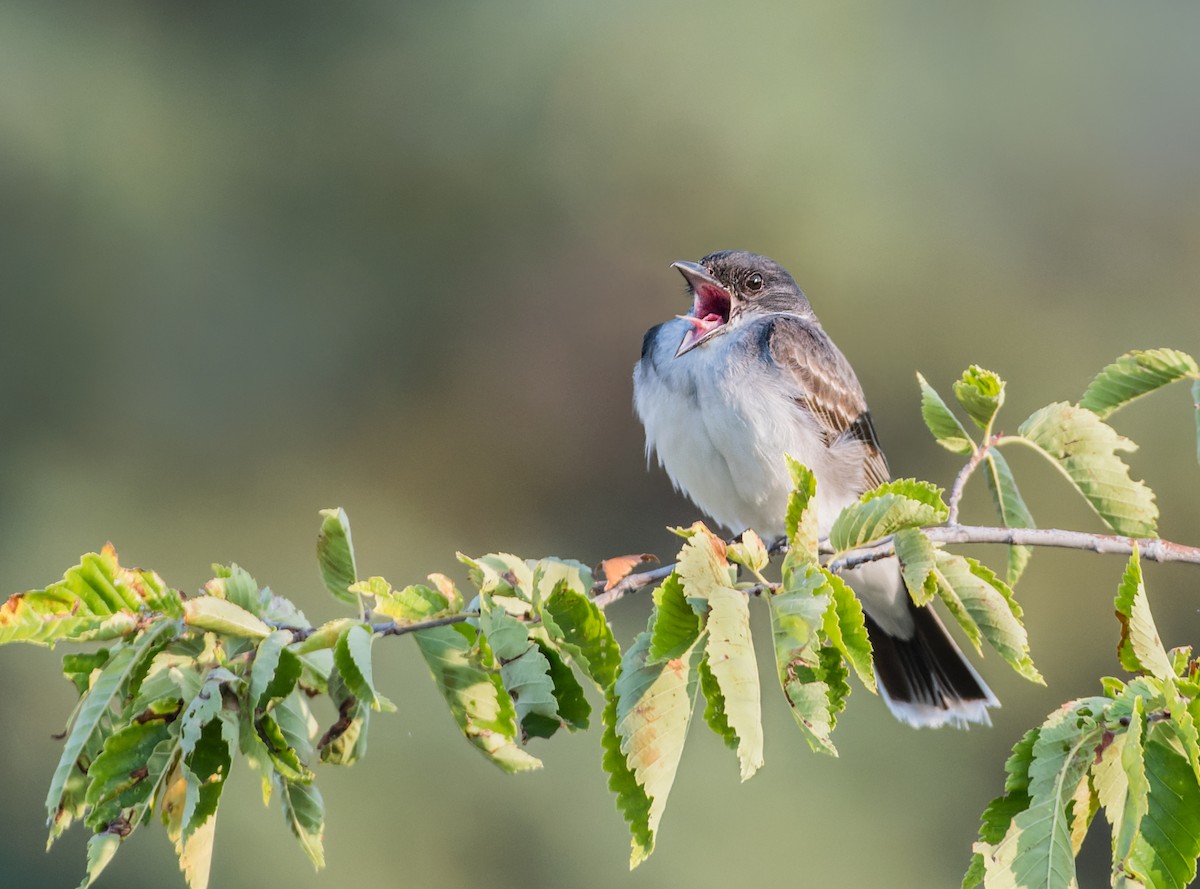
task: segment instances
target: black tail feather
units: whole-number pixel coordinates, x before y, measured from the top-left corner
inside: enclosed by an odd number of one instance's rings
[[[987,708],[1000,706],[998,700],[964,656],[932,608],[916,606],[909,601],[914,629],[911,638],[903,639],[886,633],[867,615],[866,622],[874,653],[874,665],[880,692],[895,716],[911,725],[935,727],[947,724],[962,728],[974,723],[990,725]]]

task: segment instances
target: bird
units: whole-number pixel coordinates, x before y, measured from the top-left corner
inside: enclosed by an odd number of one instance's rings
[[[783,537],[791,480],[785,454],[806,465],[815,474],[819,535],[826,536],[839,511],[891,477],[861,387],[853,368],[820,324],[804,292],[785,268],[770,258],[746,251],[720,251],[694,262],[678,261],[671,266],[684,276],[692,309],[647,330],[634,372],[634,407],[645,429],[647,461],[655,454],[674,485],[712,519],[737,535],[751,528],[767,541]],[[843,574],[863,605],[879,693],[894,716],[913,727],[991,725],[988,710],[1000,704],[930,606],[916,606],[907,592],[897,560],[892,558],[862,565]]]

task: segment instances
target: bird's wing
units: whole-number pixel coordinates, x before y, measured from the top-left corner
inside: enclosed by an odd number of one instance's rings
[[[815,320],[798,316],[780,316],[772,322],[769,339],[770,353],[776,364],[790,374],[795,388],[794,401],[817,421],[828,448],[854,441],[861,443],[865,461],[863,478],[866,490],[886,482],[890,477],[886,459],[879,445],[862,389],[850,364]]]

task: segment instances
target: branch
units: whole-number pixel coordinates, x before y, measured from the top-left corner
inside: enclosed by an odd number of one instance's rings
[[[921,529],[935,543],[968,544],[974,543],[1020,545],[1063,548],[1106,554],[1130,555],[1136,543],[1142,559],[1160,563],[1175,562],[1200,565],[1200,547],[1193,547],[1157,538],[1137,538],[1053,529],[1011,528],[950,524]],[[668,564],[649,571],[629,574],[607,590],[603,580],[594,584],[592,601],[602,609],[628,595],[663,580],[675,570],[676,564]],[[825,567],[836,573],[895,555],[893,540],[889,537],[872,546],[852,551],[828,563]],[[954,488],[961,490],[957,479]]]
[[[1130,555],[1136,545],[1142,558],[1156,562],[1179,562],[1200,565],[1200,548],[1187,546],[1158,538],[1139,538],[1052,529],[1018,528],[954,525],[946,525],[922,529],[932,542],[962,544],[979,543],[1019,545],[1065,548],[1108,554]],[[832,571],[837,572],[894,555],[894,546],[890,537],[875,545],[855,551],[832,561],[826,566]]]

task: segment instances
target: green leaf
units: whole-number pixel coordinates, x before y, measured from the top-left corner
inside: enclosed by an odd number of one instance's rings
[[[1144,767],[1149,786],[1149,804],[1126,867],[1131,874],[1146,875],[1145,886],[1166,889],[1185,889],[1195,879],[1197,858],[1200,854],[1200,787],[1188,762],[1156,735],[1151,735],[1144,747]]]
[[[1121,626],[1121,637],[1118,647],[1118,657],[1123,667],[1131,673],[1147,673],[1160,679],[1172,678],[1174,674],[1170,659],[1161,641],[1151,613],[1143,582],[1139,554],[1135,545],[1119,587],[1115,601],[1116,614]]]
[[[1123,355],[1102,370],[1090,383],[1079,403],[1080,407],[1093,412],[1103,420],[1123,406],[1166,385],[1182,379],[1200,380],[1200,368],[1190,355],[1174,349],[1159,348],[1148,350],[1134,350]]]
[[[375,612],[393,619],[399,624],[415,623],[454,612],[443,593],[426,586],[417,584],[408,586],[399,591],[392,590],[389,585],[386,590],[377,592],[374,607]]]
[[[699,684],[698,666],[702,655],[701,646],[695,645],[681,657],[659,664],[647,663],[651,634],[644,632],[637,637],[622,659],[621,670],[614,684],[611,720],[606,717],[605,766],[610,775],[610,787],[618,793],[618,805],[630,825],[632,837],[631,868],[635,867],[653,852],[655,837],[679,763]]]
[[[608,688],[613,682],[620,663],[621,654],[609,624],[602,611],[587,597],[560,583],[542,603],[542,612],[545,625],[550,636],[600,689]]]
[[[1019,427],[1019,434],[1051,460],[1087,500],[1100,517],[1118,534],[1136,537],[1155,537],[1158,512],[1153,493],[1144,483],[1130,479],[1128,466],[1116,455],[1118,451],[1132,452],[1137,447],[1104,423],[1092,412],[1059,401],[1035,412]]]
[[[944,522],[948,515],[948,509],[941,496],[943,490],[927,482],[910,479],[902,479],[889,482],[863,494],[859,501],[845,508],[835,520],[830,532],[830,544],[839,552],[845,552],[888,536],[904,528],[934,525]]]
[[[1135,700],[1127,729],[1115,736],[1110,744],[1104,748],[1091,770],[1097,793],[1112,829],[1113,869],[1114,885],[1118,885],[1118,877],[1128,872],[1129,859],[1143,818],[1148,810],[1149,785],[1145,771],[1143,743],[1143,727],[1145,719],[1141,697]]]
[[[118,833],[105,831],[93,835],[89,840],[87,847],[87,874],[79,889],[87,889],[107,866],[115,855],[121,843],[121,838]]]
[[[515,706],[517,722],[523,727],[530,716],[542,717],[533,721],[534,725],[544,727],[543,719],[557,725],[559,718],[553,680],[550,675],[550,663],[539,647],[529,638],[527,625],[517,620],[500,607],[496,607],[492,596],[483,595],[479,629],[485,635],[500,666],[500,678]]]
[[[861,683],[873,693],[877,692],[872,659],[872,647],[866,630],[864,613],[861,604],[853,591],[841,578],[822,567],[820,571],[824,577],[830,598],[830,603],[823,618],[823,629],[829,641],[853,668]]]
[[[1029,786],[1029,768],[1033,759],[1033,750],[1041,728],[1030,729],[1017,743],[1005,764],[1006,778],[1003,794],[991,801],[982,815],[978,846],[999,844],[1003,839],[1016,815],[1026,810],[1030,805]],[[981,852],[977,851],[973,853],[970,867],[962,883],[962,889],[972,889],[983,884],[985,872],[985,862]]]
[[[266,709],[272,701],[285,698],[292,693],[303,672],[303,666],[298,656],[285,647],[293,640],[290,631],[276,630],[261,641],[256,652],[250,675],[249,702],[252,710]]]
[[[672,572],[652,594],[655,607],[649,630],[651,636],[646,661],[653,664],[680,657],[694,645],[702,629],[700,617],[688,602],[683,580],[677,572]]]
[[[521,749],[517,743],[518,727],[515,707],[492,664],[485,664],[476,629],[464,623],[416,631],[413,636],[432,673],[439,691],[448,703],[452,716],[469,741],[502,770],[512,773],[539,768],[542,762]]]
[[[954,453],[965,455],[971,454],[975,446],[969,435],[938,393],[929,385],[924,377],[918,372],[917,377],[921,390],[921,412],[926,426],[940,445]]]
[[[325,865],[323,848],[324,816],[323,800],[315,784],[294,782],[283,778],[277,778],[285,820],[316,870],[321,870]]]
[[[108,737],[101,752],[88,768],[89,783],[86,795],[86,803],[91,809],[85,822],[96,832],[105,830],[122,816],[122,811],[138,805],[144,806],[160,780],[166,763],[158,762],[158,772],[152,775],[149,766],[156,747],[169,738],[170,728],[164,719],[128,724]]]
[[[794,717],[813,751],[837,755],[830,737],[846,694],[844,669],[840,653],[833,649],[822,649],[819,634],[831,601],[831,590],[821,569],[812,564],[806,571],[795,573],[787,590],[767,598],[770,611],[774,651],[780,684]],[[823,656],[825,651],[832,651],[834,658]]]
[[[458,552],[457,558],[468,567],[471,581],[481,592],[498,596],[512,596],[527,601],[532,601],[533,593],[533,569],[527,561],[509,553],[494,553],[475,558],[470,558]]]
[[[904,582],[911,598],[919,606],[927,605],[937,593],[936,560],[936,548],[922,530],[914,528],[898,531],[894,537],[894,544],[897,556],[900,562]]]
[[[184,806],[184,843],[203,824],[216,817],[217,805],[221,799],[221,793],[233,763],[233,740],[236,736],[236,727],[229,722],[236,717],[231,712],[227,717],[220,713],[203,725],[193,750],[184,754],[184,772],[187,782],[186,800]]]
[[[359,597],[348,588],[357,581],[357,572],[348,517],[342,508],[321,509],[322,523],[317,538],[317,552],[321,576],[328,591],[339,601],[355,605],[359,604]]]
[[[743,781],[752,776],[763,763],[763,734],[761,722],[761,696],[757,666],[752,643],[747,595],[735,589],[713,585],[699,589],[693,585],[690,591],[701,593],[709,608],[706,621],[705,657],[702,663],[701,675],[710,674],[713,682],[706,684],[705,693],[708,704],[705,715],[709,725],[737,751]]]
[[[371,652],[374,636],[367,627],[358,622],[347,627],[340,635],[334,647],[334,664],[352,694],[377,711],[381,708],[373,683],[372,659]]]
[[[1033,889],[1066,889],[1075,885],[1075,866],[1069,808],[1080,783],[1085,777],[1105,730],[1104,722],[1096,717],[1108,702],[1103,697],[1078,701],[1054,713],[1042,727],[1033,745],[1033,757],[1029,767],[1029,806],[1014,817],[1004,837],[997,843],[978,842],[974,849],[983,857],[987,887]]]
[[[986,431],[990,428],[996,413],[1004,403],[1005,383],[997,374],[973,364],[963,373],[962,378],[954,383],[953,388],[954,393],[959,402],[979,428]]]
[[[1009,588],[988,568],[975,560],[938,550],[936,557],[939,591],[951,612],[958,620],[977,649],[982,636],[1017,673],[1034,682],[1045,683],[1029,655],[1027,632],[1021,622],[1022,611]]]
[[[100,729],[103,718],[109,713],[112,700],[133,673],[178,627],[175,621],[162,621],[149,628],[133,642],[117,650],[98,675],[90,690],[81,701],[49,788],[46,804],[51,825],[58,820],[65,786],[84,748]]]
[[[575,677],[574,673],[558,651],[541,639],[534,639],[535,642],[550,666],[549,674],[553,684],[553,692],[557,707],[558,717],[571,731],[588,728],[591,707],[585,696],[583,688]]]
[[[188,625],[199,629],[236,637],[262,639],[271,634],[271,628],[255,615],[230,601],[209,595],[195,597],[184,602],[184,618]]]
[[[1023,499],[1007,461],[999,451],[994,448],[989,450],[986,457],[987,469],[985,477],[1002,525],[1011,528],[1032,528],[1037,527]],[[1009,546],[1007,582],[1010,586],[1015,585],[1027,565],[1032,553],[1032,548],[1025,546]]]
[[[113,639],[132,635],[138,628],[142,611],[160,612],[169,618],[181,615],[181,600],[178,592],[168,588],[155,572],[126,569],[120,566],[114,549],[109,544],[99,553],[86,553],[78,565],[65,572],[62,580],[43,589],[14,594],[0,607],[0,643],[21,642],[50,645],[61,639],[80,641]]]
[[[785,526],[789,544],[789,554],[814,563],[818,557],[818,543],[819,533],[815,499],[816,495],[816,477],[810,469],[790,456],[785,455],[792,484],[785,520]]]
[[[210,595],[228,600],[257,616],[262,616],[270,599],[270,590],[260,590],[254,578],[240,566],[234,564],[228,567],[217,565],[212,566],[216,576],[205,585],[204,589]]]

